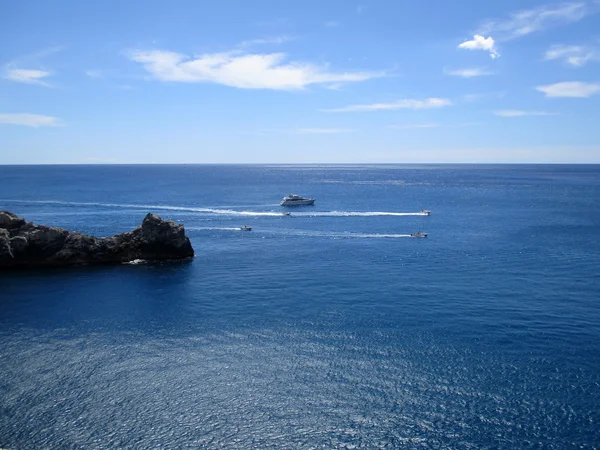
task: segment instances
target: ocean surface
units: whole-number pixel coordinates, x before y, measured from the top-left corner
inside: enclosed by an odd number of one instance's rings
[[[184,224],[197,254],[192,261],[10,272],[0,272],[0,449],[207,449],[548,448],[600,448],[600,166],[473,165],[265,166],[168,166],[0,166],[0,207],[39,223],[101,236],[127,231],[139,225],[148,211]],[[317,198],[316,205],[291,209],[278,206],[282,197],[291,192]],[[430,233],[426,240],[409,237],[417,231]],[[244,224],[254,228],[251,232],[239,231]],[[414,214],[430,208],[431,216]]]

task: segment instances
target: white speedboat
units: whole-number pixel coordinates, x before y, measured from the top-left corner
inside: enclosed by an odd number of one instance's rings
[[[243,231],[251,231],[252,229],[252,227],[246,226],[246,225],[240,228],[242,232]]]
[[[428,234],[426,233],[416,232],[418,233],[411,233],[410,235],[411,237],[420,238],[427,238]]]
[[[431,211],[429,210],[422,210],[421,209],[420,214],[429,216],[431,213]]]
[[[313,205],[316,199],[312,198],[307,198],[294,194],[289,194],[288,196],[284,197],[280,203],[281,206],[298,206]]]

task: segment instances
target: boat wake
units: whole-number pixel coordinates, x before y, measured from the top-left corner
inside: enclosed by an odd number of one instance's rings
[[[135,259],[131,261],[124,262],[121,264],[128,265],[135,265],[146,264],[147,262],[146,260],[140,259]]]
[[[75,202],[51,200],[23,200],[1,199],[0,203],[31,204],[41,204],[54,205],[68,207],[82,207],[131,209],[160,210],[188,212],[210,215],[228,216],[275,217],[289,216],[296,217],[360,217],[383,216],[425,216],[429,214],[423,212],[402,212],[368,211],[359,212],[345,211],[261,211],[238,210],[219,208],[207,208],[163,205],[139,204],[105,203],[93,202]]]
[[[283,216],[283,212],[238,211],[230,209],[206,208],[177,206],[163,205],[135,204],[106,203],[90,202],[75,202],[48,200],[41,200],[37,201],[31,200],[16,200],[2,199],[0,202],[6,202],[32,204],[45,204],[62,206],[85,207],[99,207],[108,208],[131,209],[160,210],[191,212],[218,215],[256,216],[272,216],[276,217]]]
[[[324,236],[326,237],[339,238],[362,239],[377,239],[384,238],[382,239],[399,238],[406,238],[412,236],[409,234],[380,234],[358,233],[331,233]]]
[[[360,217],[383,216],[422,216],[427,214],[419,212],[396,212],[374,211],[361,212],[341,211],[315,211],[313,212],[293,212],[292,215],[296,217],[297,216],[316,217]]]
[[[411,234],[389,234],[367,233],[335,232],[308,231],[284,229],[286,230],[263,229],[254,229],[256,234],[264,235],[275,237],[288,237],[311,238],[316,237],[336,239],[355,239],[404,238],[408,238],[412,237]],[[223,231],[240,231],[239,227],[234,228],[230,227],[185,227],[189,231],[212,231],[216,230]]]
[[[189,230],[206,231],[244,231],[239,227],[192,227],[186,226],[186,230],[191,231]]]
[[[341,232],[330,232],[310,231],[290,230],[286,230],[283,232],[269,232],[273,234],[280,234],[285,236],[304,237],[318,237],[336,239],[380,239],[403,238],[410,238],[411,234],[401,234],[379,233],[363,233]]]

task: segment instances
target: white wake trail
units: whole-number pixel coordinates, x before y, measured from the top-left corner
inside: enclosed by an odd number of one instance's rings
[[[267,217],[280,217],[289,215],[291,217],[356,217],[405,216],[427,216],[427,213],[417,212],[359,211],[298,211],[294,210],[290,211],[252,211],[244,210],[240,211],[231,209],[210,208],[144,204],[109,203],[93,202],[75,202],[51,200],[25,200],[3,199],[0,202],[6,202],[71,206],[134,209],[179,211],[228,216]]]
[[[165,205],[133,204],[110,203],[90,202],[75,202],[48,200],[42,200],[38,201],[30,200],[20,200],[4,199],[0,201],[19,203],[46,204],[68,206],[97,207],[132,209],[163,210],[204,213],[208,214],[223,215],[256,216],[283,216],[283,212],[267,212],[245,211],[239,211],[228,209],[189,207]]]
[[[240,227],[186,227],[186,230],[200,230],[204,231],[208,230],[229,231],[242,231]]]
[[[321,217],[360,217],[383,216],[425,216],[425,213],[417,212],[396,212],[374,211],[361,212],[343,211],[315,211],[313,212],[291,212],[292,216]]]

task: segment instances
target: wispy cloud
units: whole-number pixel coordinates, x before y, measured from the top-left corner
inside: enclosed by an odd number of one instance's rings
[[[500,56],[496,48],[494,39],[490,36],[487,38],[481,35],[475,34],[473,40],[469,40],[462,43],[458,45],[458,49],[477,50],[481,50],[488,51],[492,60]]]
[[[531,9],[519,11],[511,14],[508,19],[491,20],[483,24],[478,31],[478,34],[491,34],[495,36],[500,40],[509,40],[554,27],[579,21],[588,15],[598,12],[600,8],[600,3],[593,1],[584,1],[565,3],[555,6],[546,5]]]
[[[40,70],[21,69],[15,68],[5,68],[4,78],[12,81],[21,83],[41,85],[47,87],[51,87],[44,79],[50,76],[52,74],[46,71]]]
[[[332,20],[333,21],[329,21],[325,22],[325,26],[330,28],[337,27],[340,25],[340,22]]]
[[[259,45],[267,45],[271,44],[275,45],[279,45],[297,39],[293,36],[284,35],[280,36],[274,36],[255,39],[243,41],[237,46],[244,48]]]
[[[0,114],[0,124],[22,125],[36,128],[46,126],[56,127],[57,126],[64,126],[64,122],[55,117],[35,114],[17,113],[11,114],[4,113],[6,114]]]
[[[576,67],[581,67],[591,60],[598,59],[599,55],[592,49],[587,47],[580,46],[555,45],[545,52],[544,59],[547,60],[561,60],[567,64]]]
[[[60,46],[55,46],[40,50],[34,53],[22,55],[5,64],[0,70],[2,78],[15,82],[38,85],[48,87],[53,87],[46,79],[52,75],[52,72],[40,69],[23,69],[22,67],[40,66],[40,60],[65,49]]]
[[[52,47],[48,47],[33,53],[23,55],[14,60],[13,59],[13,63],[29,63],[34,62],[47,57],[51,55],[65,50],[65,47],[61,46],[54,46]]]
[[[397,129],[420,129],[435,128],[440,127],[440,124],[436,123],[417,123],[415,124],[407,124],[393,125],[389,125],[388,128]]]
[[[285,53],[274,53],[264,54],[235,52],[204,54],[193,58],[175,52],[154,50],[150,51],[133,50],[126,54],[130,59],[143,65],[144,69],[157,79],[163,81],[194,83],[207,82],[220,84],[238,88],[251,89],[296,90],[312,85],[358,82],[384,76],[384,72],[331,72],[328,67],[298,62],[285,62],[286,57]]]
[[[452,123],[444,123],[444,124],[432,122],[433,123],[426,123],[404,124],[399,124],[389,125],[388,128],[397,129],[420,129],[443,128],[471,127],[481,125],[481,122],[474,122]]]
[[[346,107],[333,109],[327,109],[322,111],[329,112],[351,112],[370,111],[387,110],[410,109],[418,110],[423,109],[434,109],[452,105],[452,103],[449,99],[441,98],[429,98],[424,100],[410,99],[404,99],[389,103],[364,104],[362,105],[351,105]]]
[[[587,98],[600,92],[600,83],[572,82],[561,82],[556,84],[537,86],[536,90],[545,93],[546,97],[559,97],[582,98]]]
[[[100,79],[105,78],[105,74],[104,71],[98,70],[87,70],[83,72],[86,73],[84,74],[90,78],[96,79]]]
[[[255,25],[259,27],[266,28],[270,28],[274,29],[275,28],[279,29],[284,28],[290,28],[290,20],[284,17],[279,17],[265,21],[257,22]]]
[[[494,115],[502,117],[513,117],[536,116],[554,116],[558,114],[556,113],[544,111],[536,111],[514,110],[498,110],[493,112]]]
[[[329,128],[300,128],[295,131],[303,134],[330,134],[345,133],[352,132],[355,130],[351,129]]]
[[[463,69],[450,70],[446,69],[443,71],[446,75],[462,77],[463,78],[470,78],[482,76],[493,75],[493,72],[485,69],[479,68],[467,68]]]
[[[493,99],[498,99],[502,98],[506,95],[506,91],[493,91],[489,92],[470,94],[466,94],[461,97],[461,100],[468,102],[473,102],[486,100]]]

